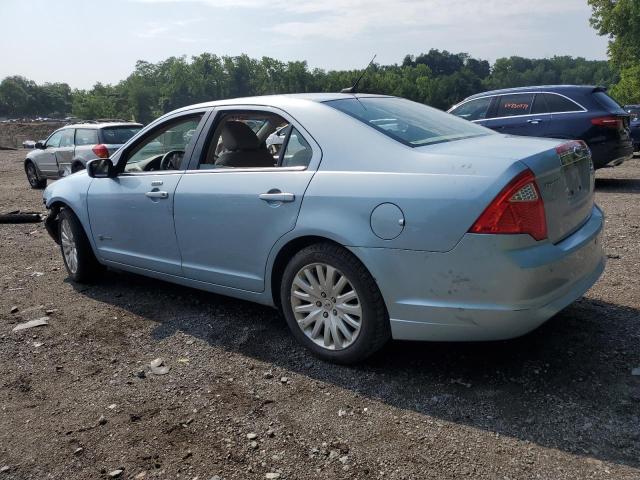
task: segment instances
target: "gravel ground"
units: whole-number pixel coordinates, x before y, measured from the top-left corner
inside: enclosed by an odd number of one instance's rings
[[[109,272],[101,284],[89,287],[68,282],[59,251],[41,225],[0,225],[0,479],[60,478],[71,479],[110,478],[265,479],[349,478],[368,479],[640,479],[640,377],[631,374],[640,364],[640,159],[598,173],[597,200],[607,214],[606,247],[610,257],[604,277],[582,298],[532,334],[514,341],[479,344],[392,343],[371,360],[357,367],[342,367],[319,362],[293,341],[282,318],[269,308],[123,273]],[[0,152],[0,210],[42,210],[41,192],[29,189],[22,169],[23,152]],[[18,323],[48,315],[49,325],[12,333]],[[153,375],[146,366],[159,356],[170,369],[166,375]]]

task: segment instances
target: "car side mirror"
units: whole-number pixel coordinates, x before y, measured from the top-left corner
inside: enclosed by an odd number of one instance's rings
[[[112,178],[116,177],[116,171],[114,166],[110,158],[101,158],[99,159],[95,159],[87,162],[86,167],[89,177],[94,178]]]
[[[38,149],[44,150],[46,148],[45,146],[45,142],[41,141],[37,141],[35,144],[35,148]]]

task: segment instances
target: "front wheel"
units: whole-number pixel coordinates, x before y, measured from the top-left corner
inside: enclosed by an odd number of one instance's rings
[[[64,263],[68,273],[73,281],[81,283],[90,283],[96,280],[104,268],[97,260],[94,254],[88,239],[80,222],[74,213],[70,209],[66,208],[59,213],[59,233],[60,245]]]
[[[281,285],[281,303],[286,320],[295,337],[320,358],[337,363],[349,364],[364,360],[382,347],[390,337],[389,321],[382,296],[373,278],[361,262],[347,250],[336,245],[322,243],[309,246],[296,254],[286,267]]]
[[[32,161],[27,161],[25,165],[25,171],[28,181],[32,189],[44,189],[47,184],[47,178],[40,179],[36,168]]]

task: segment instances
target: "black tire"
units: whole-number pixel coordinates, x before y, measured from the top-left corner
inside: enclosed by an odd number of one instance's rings
[[[305,248],[296,254],[289,262],[284,271],[280,289],[280,298],[284,316],[295,338],[317,356],[324,360],[342,364],[352,364],[362,361],[380,349],[390,338],[390,329],[387,311],[382,296],[374,279],[362,263],[352,254],[342,247],[328,243],[318,243]],[[342,349],[330,350],[315,343],[299,326],[293,311],[291,289],[296,276],[302,269],[313,264],[324,264],[336,269],[346,277],[357,294],[362,311],[360,329],[353,343]]]
[[[25,162],[25,172],[27,176],[27,179],[32,189],[44,189],[47,184],[47,178],[41,178],[35,165],[30,161]]]
[[[83,283],[93,283],[99,278],[104,268],[97,260],[84,230],[80,222],[74,213],[69,208],[65,208],[60,211],[58,219],[58,233],[60,241],[61,252],[65,266],[69,275],[74,282]],[[69,239],[75,247],[76,261],[68,260],[64,250],[68,244],[63,238]],[[67,225],[72,235],[68,236],[68,232],[64,231]]]
[[[75,173],[77,172],[85,169],[85,166],[80,162],[74,162],[71,168],[71,173]]]

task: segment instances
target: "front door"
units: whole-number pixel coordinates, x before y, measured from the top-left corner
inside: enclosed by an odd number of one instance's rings
[[[126,147],[116,167],[120,174],[115,178],[94,178],[90,186],[88,196],[88,207],[92,234],[99,254],[103,259],[120,264],[173,275],[181,275],[181,259],[174,228],[174,194],[182,176],[184,168],[183,162],[190,154],[195,132],[203,116],[201,112],[182,116],[167,121],[156,127],[130,147]]]
[[[175,204],[176,233],[182,255],[184,276],[213,284],[255,292],[264,291],[265,268],[270,251],[279,238],[294,228],[305,191],[313,175],[320,158],[320,149],[305,138],[298,128],[291,128],[282,146],[271,144],[267,146],[266,140],[270,134],[291,123],[288,119],[269,111],[236,112],[222,110],[211,130],[210,139],[203,147],[200,161],[192,158],[192,168],[185,173],[176,191]]]
[[[74,156],[75,148],[74,139],[75,129],[71,128],[64,130],[59,147],[56,151],[56,157],[58,168],[58,176],[62,177],[71,173],[71,164]]]
[[[44,149],[38,153],[36,160],[40,171],[47,177],[58,177],[58,169],[56,153],[60,145],[61,139],[65,132],[65,130],[59,130],[51,135],[46,141]]]

